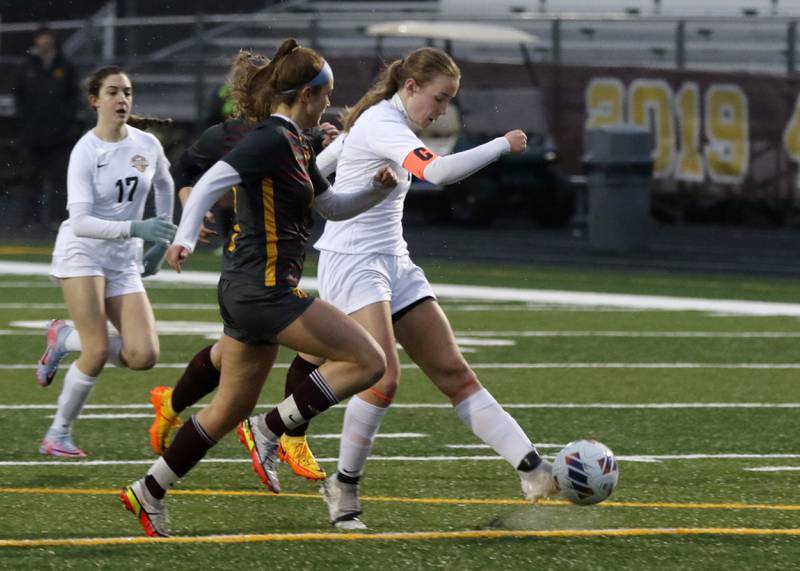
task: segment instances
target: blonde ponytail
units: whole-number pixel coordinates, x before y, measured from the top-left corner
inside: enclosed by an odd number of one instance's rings
[[[383,100],[389,99],[398,92],[408,79],[414,79],[418,86],[424,86],[435,78],[441,75],[460,79],[461,74],[457,65],[448,54],[436,48],[426,47],[415,50],[402,59],[396,60],[387,66],[367,93],[352,107],[346,110],[342,119],[344,131],[349,131],[362,113],[370,107]]]

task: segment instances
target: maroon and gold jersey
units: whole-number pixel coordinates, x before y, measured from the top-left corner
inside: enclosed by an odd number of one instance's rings
[[[234,189],[237,226],[226,249],[222,276],[228,280],[262,284],[267,287],[280,286],[297,286],[301,276],[311,220],[311,205],[315,196],[328,188],[328,183],[317,169],[313,149],[292,123],[273,115],[257,126],[222,159],[238,172],[243,181]]]

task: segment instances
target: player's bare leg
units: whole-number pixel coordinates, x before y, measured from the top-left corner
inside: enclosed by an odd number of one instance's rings
[[[392,324],[390,302],[379,302],[367,306],[350,315],[369,332],[385,352],[387,359],[386,371],[381,379],[370,388],[352,397],[348,403],[344,419],[337,472],[326,479],[321,490],[328,506],[330,522],[339,529],[350,530],[365,529],[367,525],[360,519],[361,511],[358,488],[369,455],[382,422],[399,384],[400,367]]]
[[[477,437],[490,446],[518,471],[523,494],[526,499],[535,500],[556,494],[556,486],[552,476],[552,466],[540,457],[535,447],[515,419],[505,411],[482,385],[460,352],[448,320],[436,301],[431,299],[419,304],[394,324],[397,337],[408,355],[425,373],[443,394],[450,399],[459,418]]]

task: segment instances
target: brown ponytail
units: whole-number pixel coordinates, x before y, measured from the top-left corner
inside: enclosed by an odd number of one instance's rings
[[[344,131],[349,131],[360,115],[368,108],[383,100],[389,99],[398,92],[408,79],[414,79],[417,84],[422,87],[440,75],[460,79],[461,74],[457,65],[448,54],[436,48],[424,47],[413,51],[404,58],[393,62],[386,67],[372,87],[354,106],[346,110],[342,120]]]
[[[155,127],[167,125],[171,125],[174,121],[170,118],[163,118],[148,116],[143,116],[131,114],[128,119],[127,124],[140,129],[145,130]]]
[[[322,69],[325,63],[324,59],[315,51],[301,46],[293,39],[287,39],[280,46],[270,62],[255,73],[251,82],[251,87],[253,94],[252,109],[258,121],[265,119],[279,104],[284,103],[290,105],[297,99],[300,88],[313,79]],[[311,88],[318,90],[323,86]]]

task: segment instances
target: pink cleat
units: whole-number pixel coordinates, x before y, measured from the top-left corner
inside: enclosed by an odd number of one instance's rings
[[[67,458],[85,458],[87,454],[75,445],[69,433],[57,433],[49,432],[42,441],[38,452],[43,455]]]
[[[65,320],[57,319],[50,322],[47,332],[47,343],[45,353],[39,358],[36,374],[38,384],[44,387],[50,386],[57,372],[60,363],[66,354],[65,342],[67,337],[74,329],[74,328],[66,324]]]

